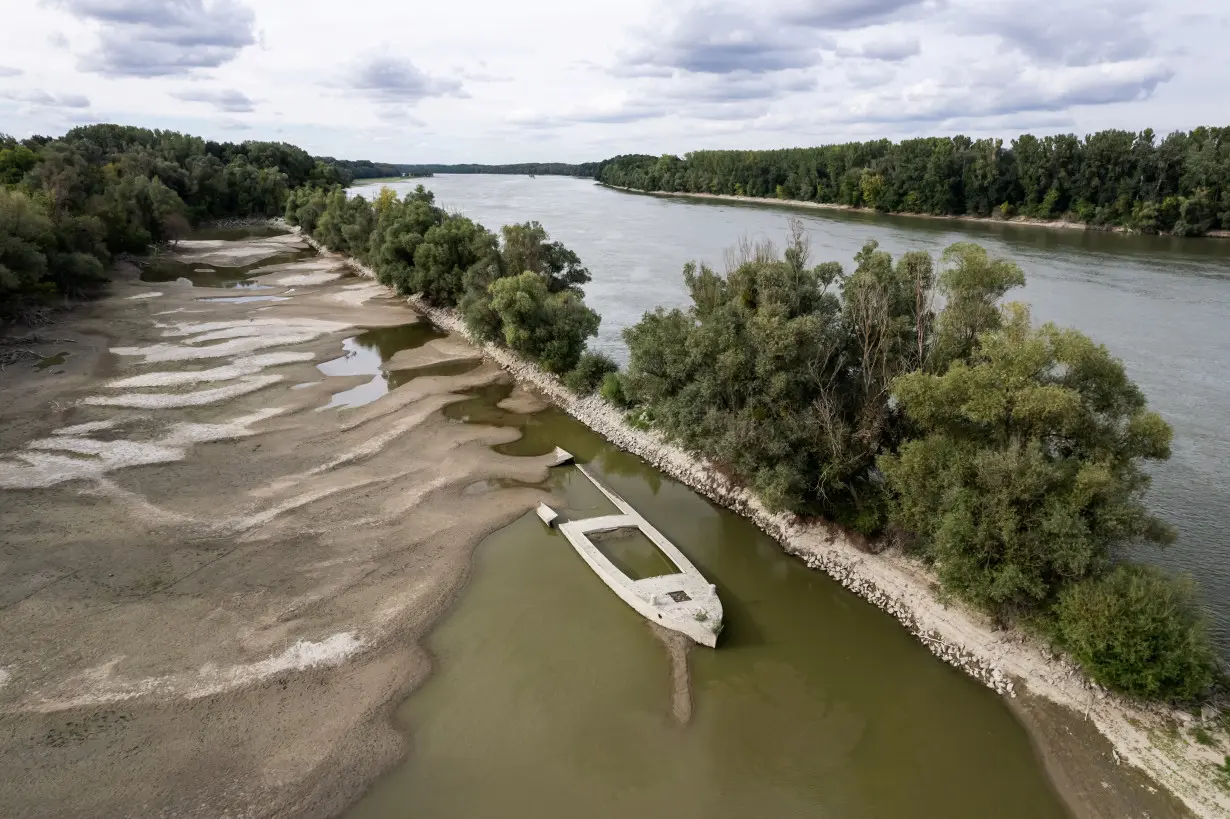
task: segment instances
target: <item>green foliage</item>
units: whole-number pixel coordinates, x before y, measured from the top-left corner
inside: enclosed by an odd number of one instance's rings
[[[997,208],[1004,219],[1015,213],[1051,220],[1069,215],[1087,223],[1131,226],[1196,236],[1216,227],[1230,228],[1230,128],[1201,128],[1157,138],[1153,131],[1104,131],[1080,138],[1070,133],[1039,138],[1025,133],[1008,145],[997,139],[973,140],[964,136],[909,139],[898,143],[882,140],[782,150],[696,151],[683,156],[620,155],[596,164],[595,177],[606,184],[640,190],[697,192],[835,203],[895,212],[988,216]],[[1150,212],[1136,208],[1146,202],[1158,208],[1155,223]]]
[[[466,274],[472,268],[492,265],[498,254],[496,238],[480,225],[462,216],[452,216],[427,231],[415,251],[415,275],[411,283],[411,290],[421,292],[431,303],[453,307],[462,296]]]
[[[978,335],[1000,327],[999,300],[1011,289],[1025,285],[1024,274],[1016,264],[1008,260],[991,258],[983,248],[973,243],[961,242],[951,246],[942,254],[943,270],[938,280],[936,289],[945,301],[945,308],[937,319],[934,344],[928,363],[931,370],[943,372],[952,361],[968,358],[974,350]]]
[[[503,240],[501,250],[504,268],[511,276],[528,270],[546,277],[549,291],[556,292],[571,288],[578,289],[591,279],[589,271],[582,265],[578,256],[559,242],[550,242],[546,230],[536,221],[502,227]]]
[[[579,359],[576,366],[564,376],[564,384],[574,392],[580,395],[590,395],[603,384],[607,376],[617,373],[618,367],[614,360],[604,354],[586,351]]]
[[[1069,586],[1060,596],[1057,608],[1056,633],[1060,642],[1098,683],[1130,695],[1152,699],[1191,700],[1201,695],[1213,684],[1216,668],[1216,654],[1209,639],[1206,622],[1195,600],[1193,585],[1188,578],[1173,579],[1154,567],[1119,565],[1104,577]]]
[[[76,295],[96,290],[114,252],[144,253],[155,242],[179,240],[197,220],[237,216],[270,216],[305,204],[293,190],[308,184],[327,187],[341,181],[336,172],[300,149],[279,142],[217,143],[178,133],[112,125],[92,125],[72,129],[60,139],[34,138],[21,143],[0,136],[0,185],[7,189],[3,206],[9,217],[0,228],[0,245],[9,261],[0,275],[0,314],[7,314],[25,301],[44,300],[53,294]],[[310,208],[303,213],[311,221]]]
[[[604,375],[599,391],[601,397],[615,406],[626,409],[632,405],[624,387],[624,377],[618,372],[611,372]]]
[[[463,282],[464,292],[460,300],[460,307],[467,326],[477,337],[487,341],[498,341],[503,335],[500,315],[492,308],[489,287],[496,279],[525,272],[533,272],[543,277],[550,292],[555,293],[570,290],[580,295],[582,285],[590,280],[590,275],[576,254],[558,241],[552,242],[546,230],[536,221],[502,227],[502,241],[498,254],[487,254],[483,263],[468,270]]]
[[[785,253],[780,256],[770,246],[746,247],[730,272],[724,278],[705,266],[687,265],[683,274],[694,304],[686,311],[655,311],[624,332],[631,358],[625,386],[631,399],[647,407],[661,428],[687,447],[710,456],[746,479],[771,506],[874,526],[879,499],[872,468],[876,454],[899,433],[899,422],[889,403],[888,388],[894,376],[919,364],[918,336],[930,323],[929,304],[917,294],[930,288],[932,271],[927,254],[908,254],[896,263],[872,241],[858,254],[856,270],[847,278],[837,262],[810,266],[801,230],[797,228]]]
[[[1112,546],[1139,537],[1165,543],[1170,532],[1146,511],[1141,501],[1149,480],[1139,461],[1169,458],[1171,429],[1157,414],[1147,411],[1143,395],[1127,377],[1122,364],[1079,332],[1047,325],[1034,329],[1026,307],[1012,304],[1001,328],[983,333],[968,360],[955,360],[942,375],[916,371],[897,378],[892,392],[918,435],[878,461],[891,497],[890,521],[915,537],[918,550],[934,564],[944,589],[1004,619],[1044,608],[1064,585],[1095,575],[1106,568]]]
[[[551,293],[545,277],[528,271],[515,276],[500,278],[490,285],[493,309],[501,321],[504,341],[511,350],[541,364],[547,371],[562,374],[574,368],[580,359],[587,338],[596,335],[600,317],[585,305],[580,295],[573,290]]]

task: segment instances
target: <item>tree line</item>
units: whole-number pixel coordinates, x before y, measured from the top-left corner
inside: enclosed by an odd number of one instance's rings
[[[898,213],[1009,218],[1023,216],[1045,220],[1066,219],[1100,227],[1120,227],[1139,232],[1199,236],[1216,229],[1230,229],[1230,128],[1201,127],[1188,132],[1177,131],[1159,140],[1153,131],[1105,130],[1080,138],[1072,134],[1038,137],[1025,133],[1006,146],[1001,139],[973,139],[963,136],[844,143],[811,148],[751,151],[697,151],[683,156],[622,155],[598,163],[594,177],[605,184],[645,191],[706,193],[827,203]]]
[[[597,313],[585,305],[581,288],[591,277],[575,253],[551,238],[540,224],[533,222],[502,227],[498,236],[465,216],[449,213],[435,203],[434,194],[420,186],[400,198],[385,186],[372,202],[361,196],[348,197],[342,188],[302,187],[289,195],[284,217],[334,251],[347,254],[371,268],[379,281],[405,295],[419,294],[432,305],[458,308],[471,331],[482,340],[500,343],[549,371],[570,378],[582,358],[587,339],[596,335],[600,320]]]
[[[1027,306],[1000,301],[1025,281],[1020,268],[972,243],[953,244],[937,261],[922,251],[893,258],[873,241],[863,247],[849,272],[836,262],[812,263],[800,223],[782,254],[769,245],[741,245],[723,275],[702,264],[683,268],[692,303],[687,309],[655,310],[624,332],[631,359],[622,373],[609,360],[582,362],[591,377],[576,388],[594,390],[626,409],[633,424],[652,426],[754,490],[773,509],[833,519],[881,544],[897,543],[933,567],[942,591],[983,611],[999,623],[1020,625],[1070,651],[1094,680],[1137,697],[1187,700],[1205,695],[1219,675],[1218,662],[1191,581],[1122,560],[1125,545],[1138,542],[1168,543],[1174,534],[1144,506],[1148,462],[1169,458],[1172,432],[1108,350],[1075,330],[1033,325]]]
[[[496,165],[472,164],[419,164],[403,166],[413,175],[454,174],[552,175],[591,178],[595,176],[599,163],[595,162],[575,164],[552,162],[539,162]]]
[[[347,185],[356,180],[369,179],[379,179],[393,177],[430,177],[431,173],[420,172],[413,165],[374,162],[369,160],[340,160],[332,157],[322,156],[315,159],[336,169],[338,178],[342,184]]]
[[[0,316],[8,316],[56,297],[85,295],[102,287],[109,264],[117,253],[144,253],[152,244],[178,238],[200,221],[231,217],[261,217],[281,214],[289,191],[303,185],[332,185],[345,180],[336,168],[289,144],[269,142],[219,143],[171,131],[102,124],[75,128],[60,138],[36,136],[21,141],[0,134]]]

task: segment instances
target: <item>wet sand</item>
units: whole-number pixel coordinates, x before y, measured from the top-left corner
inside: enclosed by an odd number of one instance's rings
[[[108,299],[82,308],[41,333],[57,341],[35,351],[46,357],[68,350],[64,363],[41,369],[19,362],[0,371],[0,486],[4,543],[0,558],[0,807],[6,816],[327,816],[339,812],[403,754],[404,740],[391,726],[390,709],[430,672],[430,660],[418,642],[463,586],[474,544],[546,497],[540,490],[515,486],[544,480],[546,460],[500,456],[490,446],[517,437],[516,431],[456,423],[439,412],[464,390],[508,379],[490,363],[461,375],[412,379],[363,408],[317,411],[362,378],[324,378],[316,365],[340,354],[342,340],[360,327],[395,326],[418,320],[411,308],[352,278],[325,277],[320,266],[275,271],[279,276],[301,276],[285,302],[202,302],[231,292],[173,282],[146,284],[125,267]],[[185,248],[213,263],[243,264],[292,244],[283,239]],[[481,480],[494,488],[478,496],[463,490]]]

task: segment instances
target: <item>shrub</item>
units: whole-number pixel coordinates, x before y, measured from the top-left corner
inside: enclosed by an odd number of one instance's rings
[[[611,372],[604,375],[599,392],[602,398],[614,405],[621,408],[628,408],[632,403],[625,389],[622,375],[617,372]]]
[[[564,383],[571,390],[581,395],[590,395],[604,382],[605,377],[618,371],[618,365],[609,357],[601,353],[587,352],[580,357],[576,366],[564,376]]]
[[[1101,578],[1073,585],[1061,594],[1057,610],[1056,632],[1060,643],[1075,657],[1094,680],[1107,687],[1141,698],[1188,700],[1203,694],[1213,682],[1217,664],[1203,615],[1194,599],[1194,588],[1190,578],[1171,578],[1155,567],[1122,564]]]

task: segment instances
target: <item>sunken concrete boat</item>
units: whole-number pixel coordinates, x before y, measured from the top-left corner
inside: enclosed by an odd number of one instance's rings
[[[548,525],[559,529],[594,572],[625,602],[648,619],[664,627],[684,634],[703,645],[714,647],[723,624],[723,610],[714,585],[710,584],[680,551],[623,499],[600,482],[581,465],[577,469],[621,511],[617,514],[560,522],[559,514],[544,504],[539,504],[537,514]],[[634,579],[617,567],[594,543],[590,536],[635,528],[648,538],[678,571],[657,576]],[[557,448],[556,454],[568,455]]]

